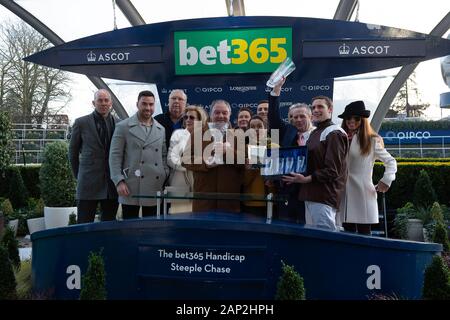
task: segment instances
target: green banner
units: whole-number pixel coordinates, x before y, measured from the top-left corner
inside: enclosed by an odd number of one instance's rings
[[[292,28],[257,28],[253,29],[229,29],[225,30],[174,32],[175,62],[175,75],[216,74],[241,73],[254,73],[273,72],[286,57],[292,57]]]

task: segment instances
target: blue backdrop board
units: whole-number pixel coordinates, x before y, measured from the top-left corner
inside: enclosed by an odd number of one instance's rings
[[[256,109],[259,101],[264,100],[268,100],[268,95],[271,89],[265,86],[265,82],[258,85],[228,85],[224,84],[215,86],[187,85],[179,86],[174,85],[170,86],[158,86],[158,91],[163,111],[167,111],[168,105],[168,98],[172,89],[182,89],[188,95],[188,104],[202,104],[208,112],[212,101],[216,99],[223,99],[229,102],[232,108],[232,121],[235,126],[234,120],[236,120],[238,111],[241,107],[249,107],[256,115]],[[301,102],[310,104],[313,97],[320,95],[324,95],[333,98],[333,79],[319,80],[301,83],[296,83],[290,82],[289,77],[287,82],[282,89],[283,93],[281,97],[280,108],[280,116],[287,121],[288,108],[294,103]]]
[[[432,261],[432,256],[442,250],[442,245],[379,238],[307,228],[300,225],[278,222],[266,225],[265,220],[240,214],[199,213],[172,215],[165,219],[148,218],[144,219],[85,224],[37,232],[32,234],[33,248],[33,288],[38,294],[51,296],[57,299],[75,299],[79,298],[81,277],[86,271],[89,252],[103,249],[108,299],[274,299],[278,280],[281,273],[281,260],[294,267],[304,279],[307,299],[366,299],[375,294],[393,294],[406,299],[417,299],[421,297],[424,269]]]

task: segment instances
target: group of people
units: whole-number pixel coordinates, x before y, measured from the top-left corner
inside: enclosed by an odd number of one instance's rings
[[[77,191],[78,223],[93,222],[99,203],[102,221],[114,220],[120,203],[124,219],[137,218],[141,208],[143,217],[156,214],[156,197],[145,196],[165,189],[174,192],[201,194],[216,193],[217,197],[195,197],[191,200],[171,200],[170,213],[213,211],[242,212],[265,216],[265,202],[226,196],[230,194],[265,195],[269,192],[285,195],[289,201],[277,207],[277,218],[311,225],[335,231],[342,228],[347,231],[370,234],[370,225],[378,223],[377,191],[385,193],[395,178],[396,161],[384,148],[382,140],[373,130],[368,122],[369,112],[362,101],[351,102],[339,117],[343,119],[341,127],[331,121],[333,106],[331,98],[323,96],[313,98],[310,106],[300,102],[289,107],[289,124],[279,118],[279,97],[285,80],[281,79],[269,94],[268,99],[259,102],[256,115],[248,107],[238,111],[236,129],[231,126],[231,106],[226,100],[216,100],[211,103],[209,114],[200,105],[187,105],[187,96],[183,90],[171,90],[167,112],[154,117],[155,97],[151,91],[143,91],[138,94],[136,114],[127,119],[120,121],[111,114],[112,100],[107,90],[100,89],[95,93],[93,103],[95,110],[89,115],[77,119],[73,126],[69,150],[69,157],[74,175],[77,179]],[[291,173],[274,182],[261,176],[260,170],[250,164],[247,146],[255,142],[269,148],[304,146],[308,149],[307,173]],[[385,166],[384,176],[375,186],[371,183],[374,160],[381,160]],[[253,140],[244,134],[245,140],[240,140],[236,132],[254,132]],[[218,129],[219,136],[211,136],[211,128]],[[245,143],[243,156],[238,150]]]

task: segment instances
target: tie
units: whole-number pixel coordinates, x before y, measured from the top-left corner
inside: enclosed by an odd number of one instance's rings
[[[305,139],[303,134],[299,132],[298,135],[298,137],[297,142],[299,146],[304,146],[305,144]]]

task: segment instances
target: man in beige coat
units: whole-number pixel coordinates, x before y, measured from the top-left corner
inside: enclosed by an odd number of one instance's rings
[[[137,104],[138,111],[135,115],[117,124],[112,140],[109,160],[112,180],[116,186],[119,197],[119,201],[122,205],[123,219],[137,218],[141,205],[143,216],[156,215],[156,198],[135,197],[138,196],[150,196],[163,189],[164,183],[169,174],[167,163],[167,152],[165,140],[165,128],[152,118],[155,108],[155,97],[151,91],[143,91],[139,93]]]

